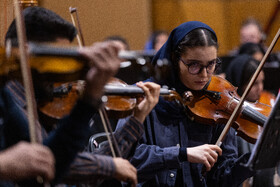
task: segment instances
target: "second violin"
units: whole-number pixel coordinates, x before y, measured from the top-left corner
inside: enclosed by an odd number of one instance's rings
[[[137,101],[137,97],[143,97],[144,91],[140,88],[136,86],[132,86],[128,85],[124,82],[116,78],[112,78],[109,83],[105,85],[104,91],[105,97],[103,98],[106,111],[107,111],[109,116],[113,118],[122,118],[132,114]],[[64,116],[69,114],[83,90],[84,86],[84,81],[80,80],[80,81],[71,82],[62,84],[55,84],[54,86],[53,97],[51,101],[45,101],[39,104],[40,112],[53,119],[60,119]],[[171,100],[181,100],[180,96],[174,91],[170,90],[166,88],[161,88],[160,94],[167,97]]]

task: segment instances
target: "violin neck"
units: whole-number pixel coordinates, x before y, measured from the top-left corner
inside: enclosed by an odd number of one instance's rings
[[[123,86],[125,87],[114,85],[105,85],[104,92],[105,90],[105,95],[114,95],[131,96],[139,96],[144,95],[144,91],[140,88],[136,86]],[[160,91],[160,95],[168,95],[170,94],[169,90],[165,88],[161,88]]]
[[[79,52],[78,52],[76,48],[70,48],[56,47],[48,45],[44,45],[35,43],[29,43],[29,53],[34,55],[37,56],[44,56],[48,55],[57,56],[72,57],[81,58],[81,56]],[[134,60],[140,58],[145,58],[147,57],[152,58],[155,54],[157,52],[153,51],[120,51],[118,55],[119,57],[120,58],[128,60]]]
[[[255,122],[257,124],[261,126],[263,126],[265,122],[267,119],[267,117],[254,109],[248,105],[246,107],[245,105],[242,112],[242,116],[243,115],[249,118]]]
[[[54,47],[46,45],[42,45],[34,43],[29,43],[29,53],[36,56],[50,56],[48,55],[56,56],[71,57],[82,58],[82,57],[76,48],[68,48]]]
[[[108,84],[104,86],[104,91],[105,95],[111,95],[130,96],[140,96],[144,95],[144,91],[140,88],[136,86],[130,85],[121,86],[123,85],[116,85]],[[84,86],[85,82],[83,81],[79,81],[78,84],[72,83],[74,84],[69,83],[67,84],[63,84],[55,88],[54,87],[53,94],[56,98],[57,97],[61,96],[66,95],[72,90],[73,85],[80,85],[81,89]],[[170,95],[172,91],[171,91],[166,88],[160,88],[160,95],[165,96],[166,96]]]
[[[129,60],[134,60],[140,58],[153,58],[155,56],[156,52],[155,50],[139,51],[133,51],[129,50],[131,51],[120,51],[118,55],[120,57],[118,58]]]

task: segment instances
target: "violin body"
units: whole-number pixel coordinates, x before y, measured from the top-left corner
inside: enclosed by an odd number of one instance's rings
[[[238,104],[240,98],[236,91],[237,88],[227,81],[217,76],[212,76],[211,82],[209,84],[205,93],[198,91],[193,93],[193,98],[191,102],[187,104],[187,108],[188,112],[192,119],[204,124],[216,125],[219,124],[225,124],[230,117],[235,108]],[[271,107],[267,105],[257,102],[253,103],[245,102],[237,119],[234,123],[232,127],[236,129],[238,135],[245,139],[247,141],[251,143],[255,143],[259,135],[262,131],[262,126],[271,111]]]
[[[82,84],[78,81],[76,82],[70,82],[66,84],[58,83],[54,83],[54,88],[61,87],[61,89],[67,89],[64,94],[59,94],[56,96],[52,97],[52,101],[39,102],[39,105],[38,105],[40,112],[49,117],[52,119],[58,120],[69,114],[72,109],[76,103],[79,97],[81,90]]]
[[[136,86],[132,85],[128,85],[123,81],[119,79],[115,78],[111,78],[104,88],[104,95],[103,97],[104,107],[109,116],[116,119],[125,117],[131,115],[137,103],[137,98],[144,96],[144,91],[140,88]],[[83,91],[85,83],[82,79],[78,81],[65,83],[63,84],[59,83],[54,85],[53,97],[51,101],[44,101],[39,104],[39,108],[40,112],[49,117],[55,119],[60,119],[64,116],[70,113],[77,100]],[[166,88],[161,88],[159,93],[167,99],[172,100],[177,100],[181,97],[175,91],[169,90]]]
[[[109,96],[105,96],[107,97],[107,101],[105,103],[105,109],[110,117],[115,118],[123,118],[132,114],[133,111],[136,106],[137,101],[136,96],[136,94],[134,97],[128,96],[111,95]],[[128,85],[124,82],[116,78],[112,78],[109,83],[109,85],[127,86]]]

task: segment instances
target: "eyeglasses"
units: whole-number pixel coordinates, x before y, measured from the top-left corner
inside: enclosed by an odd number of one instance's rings
[[[194,75],[199,74],[205,67],[208,74],[212,74],[215,70],[216,66],[216,64],[220,64],[221,62],[222,61],[218,58],[217,58],[213,60],[208,63],[209,64],[205,66],[200,64],[201,63],[196,62],[186,63],[184,60],[180,59],[183,63],[188,69],[189,73]]]

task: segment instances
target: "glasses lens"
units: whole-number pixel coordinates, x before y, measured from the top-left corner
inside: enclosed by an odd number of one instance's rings
[[[215,69],[216,61],[217,60],[210,62],[207,67],[207,73],[213,73]]]
[[[189,70],[188,68],[189,72],[189,73],[193,74],[197,74],[200,70],[201,69],[201,65],[197,63],[194,63],[189,65]]]

